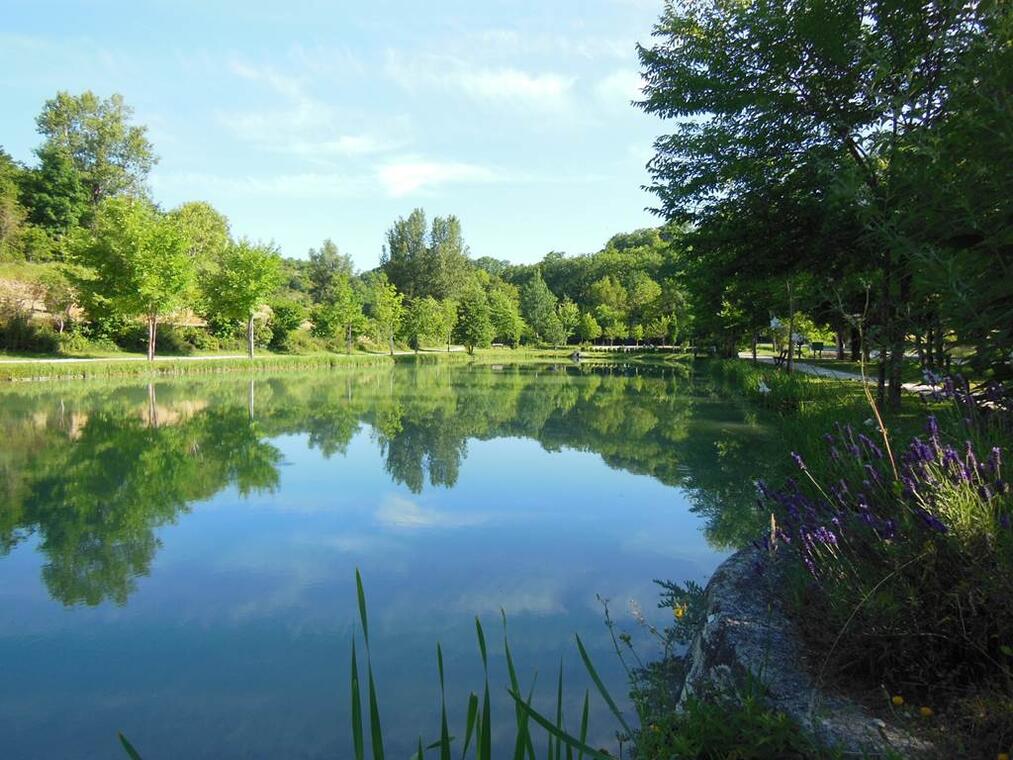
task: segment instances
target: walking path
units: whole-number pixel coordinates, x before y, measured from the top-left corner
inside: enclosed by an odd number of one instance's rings
[[[825,367],[814,365],[796,360],[793,364],[794,369],[805,374],[832,379],[861,382],[863,379],[861,375]],[[927,395],[938,389],[923,383],[903,383],[902,388],[906,391],[922,395]],[[767,356],[757,356],[757,362],[774,365],[775,361],[773,357]],[[752,355],[749,351],[739,352],[739,358],[752,360]],[[866,376],[865,380],[869,385],[877,382],[877,378]]]

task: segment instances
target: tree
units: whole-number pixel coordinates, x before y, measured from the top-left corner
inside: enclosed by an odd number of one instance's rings
[[[205,279],[204,288],[208,302],[212,304],[215,311],[227,319],[245,320],[246,325],[247,346],[249,359],[254,357],[255,341],[254,327],[256,314],[278,287],[281,281],[281,260],[278,251],[272,246],[243,239],[229,245],[224,254],[219,268]]]
[[[392,283],[388,282],[386,277],[382,274],[373,281],[371,297],[372,316],[376,330],[376,338],[379,343],[388,342],[390,354],[394,354],[394,338],[400,327],[404,312],[403,301],[404,297]]]
[[[597,307],[595,311],[595,317],[601,328],[602,334],[612,344],[617,339],[623,339],[627,337],[627,325],[624,313],[617,310],[607,305],[603,304]]]
[[[170,216],[177,221],[187,241],[188,253],[194,261],[199,272],[204,272],[218,267],[230,244],[230,229],[228,219],[209,203],[201,201],[186,202],[170,212]]]
[[[440,319],[438,332],[444,343],[446,343],[448,352],[450,351],[452,338],[454,332],[458,321],[458,302],[452,299],[445,299],[440,302]]]
[[[44,290],[43,299],[46,309],[57,323],[59,333],[63,333],[69,317],[70,310],[74,306],[76,294],[68,279],[60,270],[47,270],[40,277],[40,283]]]
[[[402,327],[409,345],[417,352],[426,341],[442,339],[443,333],[443,312],[440,302],[431,296],[413,299],[407,307]]]
[[[383,249],[380,261],[382,269],[391,283],[409,299],[424,293],[423,279],[431,272],[426,272],[427,266],[428,247],[426,242],[427,222],[423,209],[415,208],[406,219],[400,217],[387,232],[387,243]]]
[[[881,382],[881,400],[899,406],[904,343],[918,309],[918,257],[922,251],[949,244],[948,237],[927,234],[941,229],[923,218],[929,206],[922,203],[937,169],[966,177],[975,174],[977,162],[955,161],[953,150],[927,149],[951,115],[965,111],[955,82],[987,82],[1001,62],[980,54],[981,42],[1008,55],[1009,11],[994,3],[904,2],[893,0],[872,4],[856,0],[828,3],[731,3],[707,0],[698,3],[666,5],[652,48],[638,47],[647,85],[641,106],[650,113],[678,120],[675,131],[656,140],[656,154],[649,165],[661,212],[672,221],[691,222],[706,236],[721,228],[726,245],[712,248],[741,277],[731,259],[760,268],[764,277],[803,272],[843,280],[833,269],[841,259],[828,253],[850,238],[848,263],[871,274],[876,283],[873,307],[890,392]],[[1001,135],[1008,116],[1008,90],[997,110],[979,102],[972,133]],[[740,221],[771,234],[752,234],[752,250],[730,227]],[[746,318],[738,326],[754,321],[747,302],[727,303]]]
[[[22,192],[25,203],[29,210],[29,220],[53,236],[63,236],[80,223],[90,220],[91,210],[89,193],[68,149],[60,145],[47,143],[35,151],[40,161],[38,168],[23,173]]]
[[[344,339],[346,353],[351,353],[354,332],[361,329],[363,317],[361,300],[347,277],[337,277],[331,284],[326,301],[315,306],[312,312],[313,334],[319,337],[334,337],[340,334]]]
[[[73,279],[89,308],[105,308],[126,319],[144,315],[148,325],[148,360],[154,360],[159,319],[185,307],[193,293],[196,275],[193,259],[189,256],[186,238],[175,221],[159,212],[145,200],[123,197],[106,200],[99,206],[93,229],[81,230],[72,248],[74,260],[86,268],[86,273]]]
[[[550,342],[561,334],[561,329],[555,313],[557,298],[549,289],[541,275],[541,271],[536,269],[534,273],[521,289],[520,294],[521,313],[524,319],[538,338]]]
[[[567,297],[557,306],[557,314],[562,332],[562,338],[561,343],[565,344],[575,332],[579,324],[581,318],[579,307]]]
[[[438,299],[455,297],[466,286],[469,273],[471,269],[467,246],[464,242],[459,219],[451,215],[445,218],[437,217],[433,219],[430,235],[430,243],[427,255],[426,274],[429,278],[424,291]]]
[[[339,292],[353,275],[353,265],[349,256],[340,254],[338,247],[329,239],[325,239],[319,249],[311,249],[309,253],[309,263],[307,267],[307,272],[310,283],[310,295],[315,303],[329,303],[340,297]]]
[[[105,199],[121,193],[139,194],[143,191],[146,177],[157,160],[146,134],[146,127],[129,124],[133,111],[118,93],[103,100],[89,90],[76,96],[62,90],[54,98],[47,101],[36,121],[38,130],[47,140],[42,150],[55,149],[65,151],[80,174],[92,205],[97,206]]]
[[[591,312],[584,312],[581,316],[577,329],[577,336],[583,342],[593,342],[602,335],[602,330],[594,316]]]
[[[299,302],[288,299],[275,301],[270,304],[271,312],[270,325],[272,334],[270,344],[271,348],[277,350],[286,350],[290,348],[289,337],[292,333],[299,329],[307,315],[306,308]]]
[[[20,247],[18,243],[27,214],[20,201],[19,185],[23,174],[22,168],[4,151],[0,148],[0,259],[14,258]]]
[[[516,347],[519,342],[525,326],[524,322],[521,316],[518,303],[504,288],[494,288],[488,292],[488,301],[490,317],[494,332],[494,338]]]
[[[487,347],[491,344],[494,334],[494,328],[491,320],[487,294],[475,284],[466,289],[461,295],[458,307],[458,315],[457,332],[459,339],[465,346],[469,353],[473,354],[476,347]]]

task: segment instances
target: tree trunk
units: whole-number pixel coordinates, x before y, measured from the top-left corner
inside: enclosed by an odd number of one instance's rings
[[[752,337],[752,349],[751,351],[753,364],[757,363],[757,352],[758,336],[758,332],[754,330]]]
[[[255,419],[255,380],[251,378],[249,381],[248,392],[248,412],[249,420],[252,421]]]
[[[851,361],[857,362],[862,359],[862,341],[861,332],[857,325],[852,325],[850,332],[850,355]]]
[[[892,317],[889,376],[888,408],[894,411],[898,411],[901,405],[902,385],[902,376],[905,360],[906,321],[902,320],[903,310],[910,296],[911,280],[911,275],[903,270],[899,278],[898,288],[899,292]]]
[[[154,315],[148,315],[148,335],[147,358],[150,362],[154,360],[156,348],[157,330],[157,317]]]
[[[842,361],[845,359],[845,341],[843,329],[836,331],[836,356],[837,360]]]
[[[395,352],[395,348],[394,341],[392,333],[389,337],[389,341],[390,355],[393,356]]]
[[[253,360],[254,356],[254,315],[252,314],[248,317],[247,328],[247,339],[248,357]]]

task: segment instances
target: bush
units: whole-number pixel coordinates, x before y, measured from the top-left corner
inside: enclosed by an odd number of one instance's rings
[[[774,512],[778,526],[768,540],[794,560],[796,571],[795,603],[803,631],[820,660],[872,687],[883,684],[893,693],[924,705],[956,705],[985,693],[1009,706],[1013,702],[1013,493],[1002,476],[1002,450],[996,441],[983,445],[982,430],[965,430],[968,439],[958,443],[945,440],[935,417],[928,418],[925,437],[916,436],[902,452],[891,452],[889,439],[877,441],[845,424],[824,437],[829,455],[815,472],[797,453],[792,455],[802,474],[776,490],[760,484],[761,502]],[[993,751],[970,735],[961,751]],[[1005,712],[1005,743],[1013,739],[1013,714]]]
[[[57,333],[48,325],[42,325],[32,320],[27,312],[16,308],[12,308],[0,315],[0,348],[9,351],[51,354],[56,352],[59,347]]]

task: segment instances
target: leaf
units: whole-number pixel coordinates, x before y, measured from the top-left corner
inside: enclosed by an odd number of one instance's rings
[[[588,745],[564,731],[562,731],[528,704],[524,703],[516,692],[509,691],[510,695],[532,719],[552,735],[557,737],[563,742],[570,746],[583,752],[594,760],[616,760],[611,755]]]
[[[358,671],[355,641],[353,636],[352,649],[351,682],[351,714],[354,752],[355,760],[364,760],[364,738],[361,703],[360,682]]]
[[[616,704],[604,685],[593,664],[578,634],[576,638],[580,655],[588,672],[601,695],[614,715],[622,726],[627,735],[633,735],[633,731],[623,717]]]
[[[121,731],[118,735],[119,740],[127,755],[133,760],[141,760],[141,756],[127,739]]]

